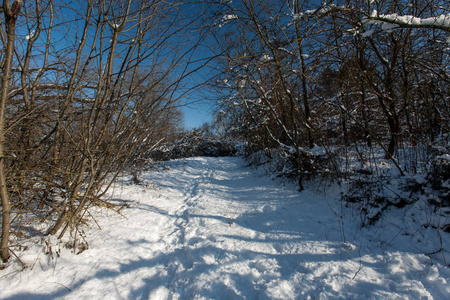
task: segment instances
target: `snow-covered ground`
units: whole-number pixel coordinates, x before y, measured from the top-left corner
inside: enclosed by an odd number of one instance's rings
[[[92,228],[84,230],[90,248],[77,255],[54,240],[29,241],[27,250],[15,252],[28,267],[24,271],[16,261],[0,272],[0,299],[7,299],[301,299],[450,299],[450,270],[444,266],[446,252],[426,255],[421,245],[436,249],[449,247],[449,233],[442,232],[442,245],[435,242],[436,229],[426,228],[418,234],[406,234],[414,228],[405,219],[405,210],[394,209],[386,211],[384,217],[371,227],[360,227],[358,212],[339,201],[339,187],[308,184],[306,191],[298,192],[294,186],[282,184],[245,167],[241,158],[204,158],[200,157],[167,162],[168,169],[143,173],[144,185],[118,184],[114,189],[112,198],[130,205],[121,210],[122,216],[106,210],[97,210],[94,215],[102,231],[92,222]]]

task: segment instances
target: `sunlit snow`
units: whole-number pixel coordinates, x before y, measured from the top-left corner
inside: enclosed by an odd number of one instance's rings
[[[433,228],[421,228],[419,232],[424,244],[414,244],[413,237],[404,233],[413,230],[407,210],[386,211],[385,218],[372,227],[360,227],[358,212],[344,206],[339,200],[339,186],[310,183],[305,191],[299,193],[295,186],[272,179],[245,166],[242,158],[210,158],[200,157],[169,162],[155,170],[143,173],[141,185],[132,184],[130,178],[125,178],[115,186],[109,198],[120,205],[126,204],[119,215],[105,209],[98,209],[92,213],[102,230],[92,223],[92,228],[84,228],[84,237],[90,244],[88,249],[76,255],[55,239],[30,240],[26,247],[15,253],[26,267],[24,271],[18,262],[10,263],[6,269],[0,271],[1,299],[310,299],[448,299],[450,292],[450,270],[444,266],[439,254],[425,255],[420,248],[425,244],[438,249],[443,245],[433,244],[437,236]],[[416,208],[411,206],[415,218],[420,218]],[[448,239],[444,237],[444,248],[449,248]]]

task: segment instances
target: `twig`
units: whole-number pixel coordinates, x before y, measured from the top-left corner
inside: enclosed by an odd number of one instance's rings
[[[47,283],[51,283],[58,284],[62,286],[69,291],[72,292],[72,290],[63,284],[56,282],[44,282]]]
[[[1,278],[5,278],[12,274],[17,273],[22,271],[17,270],[12,272],[11,272],[0,277]]]
[[[354,280],[358,274],[363,268],[362,264],[362,260],[360,256],[359,264],[359,268],[358,269],[352,278],[352,280]]]
[[[439,229],[437,229],[438,234],[440,239],[441,250],[443,258],[444,263],[447,267],[446,257],[445,256],[443,245],[442,236]]]
[[[352,279],[353,280],[355,279],[358,274],[363,268],[362,262],[361,251],[363,236],[363,231],[361,231],[360,247],[358,248],[359,260],[359,267],[357,271],[355,273]]]
[[[15,256],[22,266],[24,268],[26,267],[25,263],[16,255],[14,251],[10,248],[9,251]]]
[[[81,282],[78,286],[77,289],[85,282],[87,277],[96,265],[99,260],[98,258],[97,260],[85,276]]]

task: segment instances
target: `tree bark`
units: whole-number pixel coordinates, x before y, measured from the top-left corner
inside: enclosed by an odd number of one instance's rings
[[[401,128],[399,118],[396,114],[392,116],[388,116],[388,120],[390,131],[391,136],[388,148],[388,152],[390,156],[394,156],[397,152],[400,139],[401,132]]]

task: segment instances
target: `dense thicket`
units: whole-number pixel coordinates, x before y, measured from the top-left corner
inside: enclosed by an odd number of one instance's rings
[[[382,152],[384,157],[392,163],[400,174],[426,172],[431,159],[441,174],[448,164],[449,143],[450,93],[449,53],[450,42],[448,38],[450,21],[448,1],[325,1],[321,4],[316,1],[279,1],[244,0],[231,2],[220,12],[221,20],[217,27],[216,40],[224,54],[216,65],[221,72],[212,84],[221,95],[221,110],[218,114],[226,133],[246,140],[250,154],[262,151],[269,159],[275,151],[284,153],[300,178],[299,185],[303,189],[301,178],[312,171],[330,173],[339,177],[346,177],[357,170],[367,173],[377,172],[376,154]],[[326,153],[327,161],[318,166],[310,150],[317,149]]]
[[[33,230],[62,237],[68,230],[76,237],[79,225],[89,217],[91,208],[97,206],[114,207],[102,197],[124,167],[140,160],[142,152],[177,132],[181,125],[182,118],[176,93],[184,93],[182,81],[191,70],[189,61],[199,31],[192,31],[196,19],[188,18],[181,1],[155,1],[137,0],[119,1],[99,0],[77,1],[14,1],[4,0],[3,5],[4,17],[1,21],[0,31],[3,71],[11,64],[11,74],[3,73],[2,87],[3,121],[1,142],[4,173],[0,174],[5,183],[2,187],[3,228],[2,259],[8,260],[8,237],[10,230],[18,236]],[[183,43],[189,35],[190,45]]]

